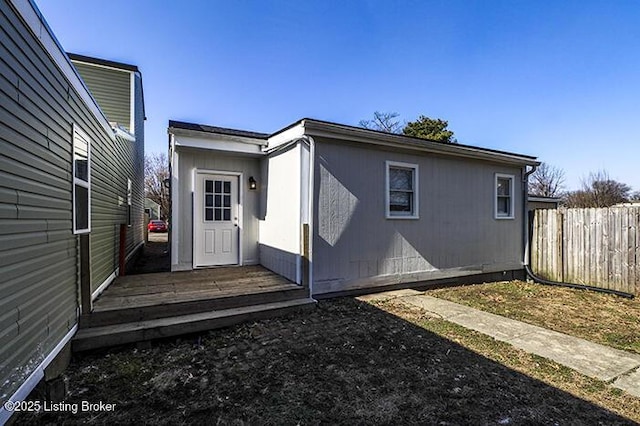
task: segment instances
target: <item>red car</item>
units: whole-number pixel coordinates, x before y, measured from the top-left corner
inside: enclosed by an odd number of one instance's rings
[[[165,222],[161,220],[151,220],[148,225],[148,231],[151,232],[167,232],[167,227]]]

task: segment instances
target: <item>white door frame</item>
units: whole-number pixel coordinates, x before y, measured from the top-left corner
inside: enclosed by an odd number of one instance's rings
[[[196,183],[199,174],[206,174],[219,175],[234,176],[238,177],[238,251],[238,262],[237,266],[243,266],[243,221],[244,217],[243,213],[244,191],[244,173],[206,169],[199,169],[195,168],[193,171],[192,180],[192,263],[192,268],[195,269],[207,268],[205,267],[196,266],[196,237],[195,233],[196,225],[196,199]],[[226,265],[230,267],[235,265]]]

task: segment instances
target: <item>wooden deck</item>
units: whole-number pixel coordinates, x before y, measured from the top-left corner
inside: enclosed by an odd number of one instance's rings
[[[248,320],[266,317],[271,313],[281,313],[289,307],[293,308],[314,304],[306,289],[260,266],[215,268],[190,271],[143,274],[118,277],[94,303],[93,313],[81,315],[80,329],[74,341],[74,350],[83,350],[206,330]]]

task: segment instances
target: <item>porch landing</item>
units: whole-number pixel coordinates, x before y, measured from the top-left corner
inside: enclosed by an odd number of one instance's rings
[[[117,278],[94,303],[93,313],[81,315],[79,329],[72,343],[74,351],[80,351],[203,331],[227,326],[241,322],[260,319],[315,305],[315,301],[309,297],[308,290],[260,266],[244,266],[207,269],[182,272],[173,272],[131,275]]]

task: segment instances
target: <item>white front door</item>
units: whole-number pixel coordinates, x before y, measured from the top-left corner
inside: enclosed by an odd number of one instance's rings
[[[239,223],[238,219],[239,209],[238,183],[239,177],[235,175],[224,175],[197,173],[194,197],[194,265],[196,267],[239,264]]]

